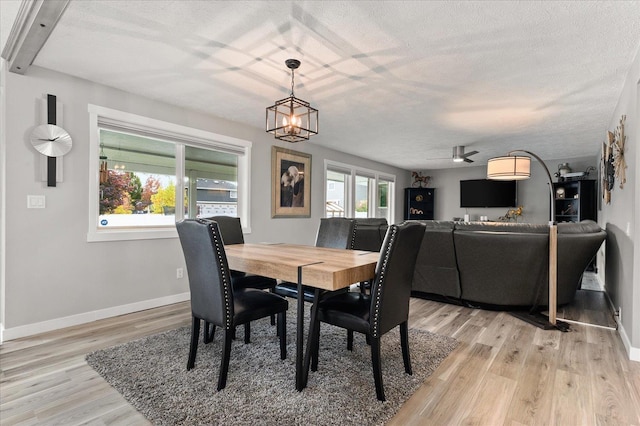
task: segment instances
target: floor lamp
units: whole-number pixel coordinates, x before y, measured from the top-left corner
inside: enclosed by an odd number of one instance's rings
[[[546,328],[556,328],[563,331],[568,331],[569,327],[568,324],[557,320],[557,225],[555,219],[555,200],[551,175],[548,169],[540,157],[529,151],[523,150],[514,150],[509,152],[506,156],[492,158],[488,160],[487,169],[487,178],[494,180],[520,180],[529,179],[531,175],[530,171],[531,157],[535,158],[542,166],[546,173],[548,181],[550,197],[549,244],[549,256],[548,287],[549,307],[548,323],[544,324],[539,321],[531,321],[536,325]],[[527,154],[530,156],[518,156],[513,154],[518,152]]]

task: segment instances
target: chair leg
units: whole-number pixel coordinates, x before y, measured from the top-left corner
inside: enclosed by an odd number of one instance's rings
[[[272,314],[270,317],[270,324],[273,325],[271,326],[276,325],[276,320],[275,315]],[[270,293],[274,293],[275,287],[268,288]],[[279,333],[278,330],[277,333]]]
[[[313,350],[312,354],[311,371],[316,372],[318,368],[319,356],[319,345],[320,325],[320,321],[316,321],[315,327],[313,331],[313,347],[312,345]]]
[[[191,370],[194,367],[195,363],[196,356],[200,331],[200,319],[192,315],[192,330],[190,348],[187,366],[187,370]]]
[[[286,345],[286,311],[282,311],[284,312],[278,313],[278,321],[277,323],[278,335],[280,339],[280,355],[282,360],[286,359],[287,352]]]
[[[244,324],[244,343],[246,344],[250,343],[250,322],[248,322]]]
[[[347,349],[350,351],[354,350],[353,349],[353,330],[347,330]]]
[[[215,325],[205,321],[205,326],[204,331],[203,342],[206,344],[211,343],[214,339],[216,327]]]
[[[408,340],[408,325],[407,321],[400,324],[400,331],[401,343],[405,372],[410,375],[412,375],[412,370],[410,356]]]
[[[382,373],[381,369],[380,346],[380,337],[371,337],[371,355],[373,371],[374,379],[376,390],[377,399],[381,401],[385,401],[385,397],[384,393]]]
[[[227,329],[225,331],[222,356],[220,369],[218,381],[217,390],[219,391],[225,388],[228,372],[230,357],[231,343],[233,339],[233,328]]]

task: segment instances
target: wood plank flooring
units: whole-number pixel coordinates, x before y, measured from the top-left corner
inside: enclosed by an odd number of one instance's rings
[[[411,299],[410,326],[454,337],[460,341],[459,346],[407,402],[388,424],[397,425],[640,425],[640,363],[629,361],[616,331],[573,324],[570,332],[543,331],[502,312],[485,311],[418,299]],[[85,363],[84,356],[89,352],[188,324],[190,320],[189,304],[185,302],[7,342],[0,347],[0,425],[123,425],[147,425],[147,421]],[[582,319],[606,314],[585,312]]]

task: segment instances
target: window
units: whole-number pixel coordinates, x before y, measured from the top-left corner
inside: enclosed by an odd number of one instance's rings
[[[325,164],[325,217],[349,217],[364,218],[371,217],[386,218],[389,223],[394,223],[393,210],[395,176],[385,174],[375,171],[360,168],[327,160]]]
[[[387,178],[380,177],[378,180],[377,206],[377,210],[374,217],[385,218],[390,222],[388,223],[394,223],[390,220],[392,207],[391,200],[394,193],[394,181]]]
[[[345,215],[346,203],[347,185],[351,175],[340,171],[326,170],[326,177],[327,186],[325,194],[326,217],[344,217]]]
[[[251,142],[241,140],[101,107],[90,105],[90,167],[92,179],[89,194],[90,211],[88,241],[99,241],[177,237],[175,222],[184,218],[205,217],[215,215],[240,216],[245,232],[250,232],[249,203],[249,170]]]

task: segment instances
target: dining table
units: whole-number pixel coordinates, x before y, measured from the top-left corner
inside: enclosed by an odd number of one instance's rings
[[[304,298],[303,285],[315,288],[317,296],[321,290],[334,291],[348,287],[352,284],[368,281],[374,278],[376,265],[380,256],[378,252],[329,248],[283,243],[246,243],[225,246],[226,257],[230,269],[286,281],[297,283],[297,319],[295,388],[301,392],[306,386],[308,375],[311,344],[307,344],[306,355],[304,351]],[[316,308],[319,297],[315,297],[312,307],[312,314]]]

